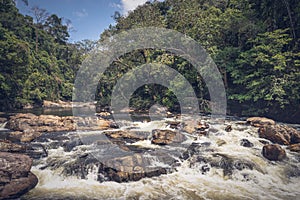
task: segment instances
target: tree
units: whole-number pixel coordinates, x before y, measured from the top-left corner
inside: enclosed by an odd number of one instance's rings
[[[67,26],[62,24],[62,18],[59,18],[57,15],[53,14],[52,15],[48,17],[45,23],[45,30],[50,34],[55,37],[55,41],[61,44],[66,44],[67,41],[69,37],[68,28]]]
[[[43,26],[44,21],[45,22],[49,15],[49,13],[44,9],[37,7],[39,6],[35,6],[31,8],[31,11],[35,18],[36,23],[35,26],[35,39],[36,37],[35,43],[36,47],[35,45],[35,50],[38,51],[39,34],[39,28],[40,30]]]
[[[249,41],[252,47],[248,50],[241,53],[236,65],[229,68],[234,83],[242,86],[241,91],[230,96],[230,98],[237,100],[241,102],[246,102],[253,106],[257,111],[259,113],[270,113],[277,114],[280,109],[283,109],[288,106],[297,102],[300,96],[296,91],[299,91],[300,87],[296,80],[300,80],[299,67],[299,53],[291,51],[287,51],[287,48],[292,39],[287,32],[287,29],[278,29],[271,32],[266,32],[258,35],[258,37]],[[296,86],[294,88],[290,87],[292,85]]]

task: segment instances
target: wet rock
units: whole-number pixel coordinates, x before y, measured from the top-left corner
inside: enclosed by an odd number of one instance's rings
[[[275,121],[274,120],[263,117],[251,117],[246,120],[248,124],[249,122],[250,124],[251,125],[255,127],[260,127],[268,125],[275,125]]]
[[[222,146],[222,145],[226,144],[226,141],[221,139],[218,139],[216,142],[216,143],[218,146]]]
[[[282,161],[285,157],[286,159],[286,153],[285,151],[280,145],[276,144],[268,144],[263,147],[262,152],[263,156],[269,160],[274,161]]]
[[[72,138],[70,141],[64,142],[64,144],[62,145],[64,149],[64,151],[69,152],[71,152],[75,147],[83,145],[83,144],[80,138],[78,137],[74,137],[76,138]]]
[[[208,134],[209,124],[203,121],[200,121],[195,128],[196,128],[196,132],[199,134],[203,135],[207,135]]]
[[[107,117],[111,116],[111,113],[109,112],[103,111],[95,114],[98,116],[103,117]]]
[[[19,131],[11,132],[9,133],[8,138],[9,140],[13,141],[17,141],[26,143],[30,142],[34,140],[42,135],[40,132],[36,132],[32,130],[26,130],[23,132]]]
[[[238,170],[240,171],[245,169],[249,169],[251,170],[255,169],[259,171],[261,171],[257,165],[256,167],[256,164],[250,161],[243,159],[230,157],[230,156],[217,153],[211,158],[209,160],[210,165],[213,167],[219,168],[223,169],[223,172],[224,176],[230,176],[232,175],[234,170]]]
[[[103,133],[104,134],[110,138],[115,139],[122,139],[122,140],[135,142],[140,140],[144,140],[147,139],[147,134],[145,132],[129,131],[108,131]]]
[[[15,144],[10,141],[6,140],[0,140],[0,151],[3,152],[13,152],[24,153],[26,150],[26,146],[18,144]]]
[[[293,144],[289,146],[288,147],[289,150],[295,152],[299,152],[300,154],[300,143],[296,143],[298,144]]]
[[[231,132],[232,130],[232,126],[231,125],[227,125],[225,129],[226,132]]]
[[[77,157],[70,162],[65,162],[58,165],[56,164],[60,161],[49,162],[48,165],[43,167],[43,169],[47,168],[54,169],[64,166],[63,174],[68,176],[72,175],[82,179],[86,179],[92,172],[96,177],[97,181],[101,182],[108,181],[122,182],[137,181],[143,178],[148,177],[152,177],[167,173],[171,171],[171,168],[165,167],[156,167],[151,165],[153,158],[146,156],[142,154],[133,154],[120,156],[114,155],[111,159],[105,160],[99,160],[89,154]],[[161,162],[166,165],[172,165],[175,161],[174,159],[165,154],[161,154],[156,156],[157,162]]]
[[[2,124],[6,122],[7,122],[7,118],[0,117],[0,124]]]
[[[30,172],[32,161],[29,157],[25,155],[8,153],[0,152],[0,199],[9,199],[18,198],[22,195],[26,193],[37,185],[38,181],[36,176]]]
[[[283,125],[270,125],[272,126],[268,126],[260,127],[258,131],[259,135],[259,137],[267,139],[274,143],[280,144],[282,145],[286,145],[300,143],[300,132],[293,128]]]
[[[252,143],[247,139],[243,139],[240,141],[240,145],[244,147],[253,147],[254,146],[253,143]]]
[[[169,130],[153,130],[152,135],[152,141],[150,141],[154,144],[163,145],[167,145],[173,143],[180,143],[186,140],[186,137],[182,134],[179,132],[177,132]]]
[[[212,150],[208,148],[212,145],[210,144],[212,143],[206,142],[202,143],[193,143],[189,146],[185,152],[184,151],[180,157],[181,159],[186,160],[189,158],[190,158],[194,155],[199,155],[208,151],[212,151]]]
[[[266,144],[270,144],[270,142],[265,140],[259,140],[259,142],[266,145]]]
[[[140,154],[136,154],[132,155],[123,157],[117,157],[105,163],[104,164],[102,169],[100,168],[99,172],[100,172],[106,177],[108,181],[124,182],[133,181],[137,181],[143,178],[147,177],[151,177],[158,176],[162,174],[166,174],[169,170],[166,168],[159,167],[155,167],[149,168],[151,164],[151,159],[145,157]],[[164,158],[157,157],[157,160],[164,160]],[[174,160],[171,161],[174,162]]]
[[[48,155],[46,150],[44,146],[40,144],[17,144],[10,142],[12,141],[4,140],[0,140],[0,150],[1,152],[20,153],[25,154],[31,157],[31,158],[38,159],[42,157],[46,157]]]
[[[180,122],[178,121],[167,121],[166,123],[168,124],[170,128],[174,129],[178,129],[180,125]]]
[[[184,131],[190,134],[195,134],[206,135],[208,134],[209,124],[203,121],[195,122],[197,121],[185,121],[183,124],[183,131]]]

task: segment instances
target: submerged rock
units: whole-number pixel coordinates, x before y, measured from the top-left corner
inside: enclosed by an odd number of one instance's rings
[[[246,120],[248,124],[249,122],[250,124],[251,125],[255,127],[260,127],[268,125],[275,125],[275,121],[274,120],[263,117],[251,117]]]
[[[262,150],[262,155],[269,160],[274,161],[282,161],[285,157],[286,159],[286,153],[285,151],[280,145],[276,144],[267,144],[269,145],[265,145]]]
[[[300,132],[293,128],[283,125],[270,125],[272,126],[268,126],[260,127],[258,131],[259,135],[259,137],[267,139],[274,143],[280,144],[282,145],[286,145],[300,143]]]
[[[29,157],[25,155],[8,153],[0,152],[0,199],[10,199],[17,198],[26,193],[37,185],[38,181],[36,176],[30,172],[32,161]]]

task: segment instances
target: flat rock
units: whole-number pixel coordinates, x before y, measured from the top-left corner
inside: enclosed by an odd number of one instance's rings
[[[248,124],[249,122],[250,124],[251,125],[255,127],[261,127],[267,125],[275,125],[275,121],[274,120],[263,117],[251,117],[246,120]]]
[[[152,135],[152,141],[150,141],[154,144],[163,145],[167,145],[173,143],[180,143],[184,141],[185,141],[186,137],[182,134],[180,132],[168,130],[161,130],[155,129],[157,130],[153,130]]]
[[[16,136],[18,138],[22,141],[29,142],[33,140],[41,134],[38,133],[45,132],[61,132],[65,131],[86,130],[102,130],[112,128],[112,123],[111,121],[96,117],[78,117],[70,116],[62,117],[51,115],[43,115],[37,116],[33,114],[29,113],[19,113],[14,116],[10,117],[10,118],[5,128],[15,131],[19,131],[12,134],[12,136]],[[23,132],[23,134],[18,132]]]

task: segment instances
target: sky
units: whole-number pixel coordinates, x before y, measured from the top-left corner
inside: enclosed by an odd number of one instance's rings
[[[120,12],[121,14],[126,15],[130,11],[134,10],[138,5],[141,5],[148,0],[28,0],[29,4],[27,7],[21,0],[17,0],[17,6],[21,13],[27,15],[31,15],[31,8],[35,6],[46,10],[50,14],[55,14],[62,18],[71,20],[71,25],[73,30],[70,32],[70,36],[69,41],[74,42],[79,41],[85,39],[98,40],[102,32],[109,27],[110,24],[114,24],[114,21],[112,17],[116,11]]]

